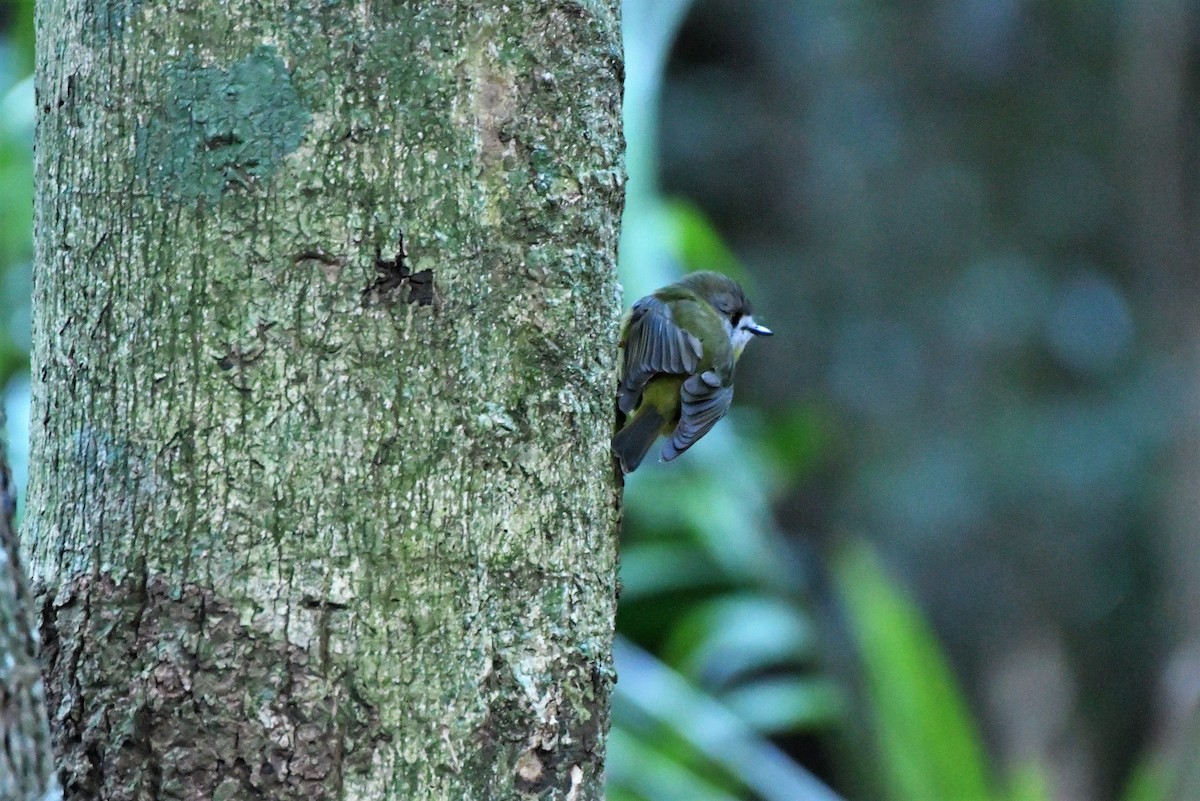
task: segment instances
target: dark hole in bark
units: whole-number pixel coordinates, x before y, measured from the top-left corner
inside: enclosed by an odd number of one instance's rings
[[[402,236],[399,249],[394,259],[384,259],[377,248],[374,265],[377,273],[376,280],[363,291],[364,300],[372,294],[378,297],[386,297],[395,290],[407,288],[406,302],[426,306],[432,303],[434,290],[433,271],[429,268],[413,274],[408,263],[408,252]]]

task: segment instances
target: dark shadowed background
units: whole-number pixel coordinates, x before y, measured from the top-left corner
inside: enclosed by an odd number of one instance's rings
[[[1200,136],[1200,4],[1167,0],[1083,1],[941,0],[907,3],[792,0],[625,0],[629,209],[621,250],[627,303],[688,269],[719,268],[742,280],[775,338],[752,343],[739,369],[734,414],[676,464],[648,464],[628,479],[616,709],[608,769],[613,801],[827,798],[813,776],[847,799],[905,801],[1151,801],[1200,797],[1200,721],[1200,269]],[[23,482],[27,430],[33,98],[31,2],[0,3],[0,377],[18,482]]]
[[[685,202],[729,249],[775,339],[753,342],[739,369],[733,445],[690,454],[691,465],[656,466],[631,478],[625,568],[641,576],[635,557],[672,548],[717,561],[707,583],[677,577],[622,607],[622,631],[736,710],[757,687],[764,717],[776,716],[755,726],[845,795],[861,798],[995,797],[1089,799],[1198,797],[1194,779],[1172,772],[1172,759],[1200,757],[1193,716],[1200,687],[1200,476],[1197,407],[1200,114],[1200,4],[944,0],[919,3],[697,0],[688,6],[666,63],[658,115],[658,194]],[[862,577],[846,573],[867,543],[891,588],[914,600],[953,670],[954,696],[965,699],[970,758],[938,759],[964,745],[938,740],[937,703],[921,696],[932,668],[916,668],[912,687],[898,680],[913,643],[879,651],[889,626],[872,606],[882,632],[871,635],[852,596]],[[720,562],[720,538],[748,515],[695,510],[696,499],[661,491],[694,469],[718,487],[748,458],[767,503],[766,521],[784,547],[739,575]],[[765,609],[703,616],[696,609],[745,602],[748,595],[810,625],[811,650],[767,653],[733,679],[711,677],[677,654],[705,644],[707,625],[761,626],[763,640],[789,635]],[[678,219],[666,223],[681,268],[708,266],[680,240]],[[953,765],[975,760],[983,784],[945,784]],[[698,532],[689,519],[721,514],[713,532]],[[655,3],[627,0],[627,25]],[[658,567],[674,573],[690,570],[679,555]],[[744,786],[713,780],[732,797],[748,797]],[[830,702],[803,704],[804,691]]]

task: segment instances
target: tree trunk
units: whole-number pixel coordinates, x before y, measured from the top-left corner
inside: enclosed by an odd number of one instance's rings
[[[13,525],[15,498],[4,450],[0,446],[0,798],[10,801],[39,801],[59,797],[54,776],[43,683],[38,662],[37,641],[31,602]],[[0,414],[1,429],[4,415]]]
[[[1132,221],[1125,256],[1138,280],[1143,308],[1151,312],[1155,321],[1148,334],[1158,336],[1154,346],[1172,362],[1178,396],[1172,399],[1180,412],[1169,420],[1172,444],[1166,456],[1156,497],[1160,499],[1159,518],[1146,534],[1161,567],[1162,595],[1157,601],[1166,633],[1154,709],[1157,714],[1155,735],[1162,753],[1179,754],[1176,785],[1165,797],[1184,799],[1195,782],[1196,709],[1200,698],[1200,575],[1200,435],[1200,328],[1195,312],[1200,286],[1194,259],[1200,243],[1200,211],[1195,204],[1194,112],[1197,94],[1193,81],[1199,15],[1193,3],[1136,0],[1123,6],[1121,91],[1124,101],[1122,159],[1130,165],[1128,190],[1122,194]],[[1139,621],[1153,636],[1162,634]],[[1122,682],[1130,681],[1124,670],[1118,674]]]
[[[621,62],[617,0],[283,3],[260,0],[60,0],[39,4],[33,448],[28,519],[48,670],[51,722],[67,798],[108,799],[601,799],[610,685],[619,490],[609,458],[618,295],[614,260],[623,184],[620,124]]]

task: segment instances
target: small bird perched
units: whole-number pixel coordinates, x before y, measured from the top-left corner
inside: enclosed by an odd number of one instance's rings
[[[754,321],[748,299],[737,282],[716,272],[695,272],[637,301],[623,322],[620,339],[618,408],[626,420],[611,442],[624,473],[635,471],[659,435],[670,436],[661,453],[662,461],[671,461],[698,441],[728,410],[732,402],[734,366],[751,336],[770,336],[774,332]]]

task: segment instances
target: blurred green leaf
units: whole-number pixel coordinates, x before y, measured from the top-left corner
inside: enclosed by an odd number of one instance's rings
[[[783,408],[772,414],[749,433],[767,447],[777,463],[776,473],[786,477],[790,484],[796,484],[808,477],[822,462],[822,458],[829,455],[838,441],[834,420],[828,407],[811,404],[798,404]]]
[[[734,420],[724,420],[677,461],[668,466],[645,464],[627,479],[625,501],[633,517],[650,530],[683,531],[706,550],[728,580],[755,586],[771,586],[787,592],[795,586],[797,576],[780,556],[789,552],[774,526],[771,514],[769,492],[774,482],[767,467],[769,460],[761,457],[755,444],[736,435]]]
[[[660,741],[653,737],[638,737],[626,728],[618,726],[613,729],[607,743],[608,758],[606,765],[607,796],[610,801],[620,798],[643,799],[650,801],[739,801],[740,796],[732,795],[675,760],[658,748]]]
[[[1122,801],[1166,801],[1170,798],[1171,782],[1169,769],[1161,755],[1151,754],[1139,761],[1131,772],[1121,797]]]
[[[837,591],[843,601],[862,662],[885,781],[894,801],[930,801],[934,800],[979,801],[995,798],[989,781],[986,754],[963,697],[930,628],[912,603],[884,573],[874,552],[864,544],[852,544],[839,553],[834,568]]]
[[[32,146],[34,96],[32,76],[27,76],[6,92],[0,94],[0,187],[5,188],[0,194],[0,217],[5,223],[0,229],[0,268],[13,269],[14,262],[25,262],[32,256]],[[28,306],[28,297],[21,297],[20,304]]]
[[[652,720],[669,729],[708,762],[728,772],[765,801],[840,801],[836,794],[767,740],[758,734],[734,713],[647,652],[619,636],[613,645],[619,678],[613,700],[614,725],[620,729],[631,722]]]
[[[728,684],[742,675],[811,658],[815,653],[815,637],[811,623],[802,610],[784,600],[754,593],[721,596],[697,606],[681,620],[663,651],[666,660],[687,675],[707,687],[718,687]]]
[[[622,601],[627,602],[682,589],[713,586],[721,582],[721,574],[707,554],[692,544],[685,541],[674,540],[670,541],[638,542],[623,546],[620,571],[622,587]]]
[[[722,694],[721,701],[756,730],[764,734],[781,734],[814,729],[835,724],[845,705],[843,693],[836,683],[826,678],[806,678],[788,676],[768,679],[759,679]]]
[[[657,180],[659,165],[657,138],[663,81],[668,57],[677,32],[692,0],[623,0],[621,14],[625,61],[623,124],[626,140],[625,164],[628,174],[619,245],[619,268],[627,304],[678,277],[678,269],[671,262],[663,221],[664,211]]]
[[[24,70],[32,73],[35,48],[34,23],[34,16],[35,4],[34,0],[9,0],[15,8],[14,23],[9,33],[11,39],[18,52],[20,63]]]
[[[1030,762],[1019,766],[1012,772],[1009,778],[1009,786],[1008,801],[1054,801],[1050,790],[1045,772],[1041,765],[1035,762]]]
[[[702,270],[713,270],[724,273],[746,286],[748,279],[746,272],[708,219],[699,208],[683,199],[673,199],[665,203],[664,227],[673,253],[688,272]]]

